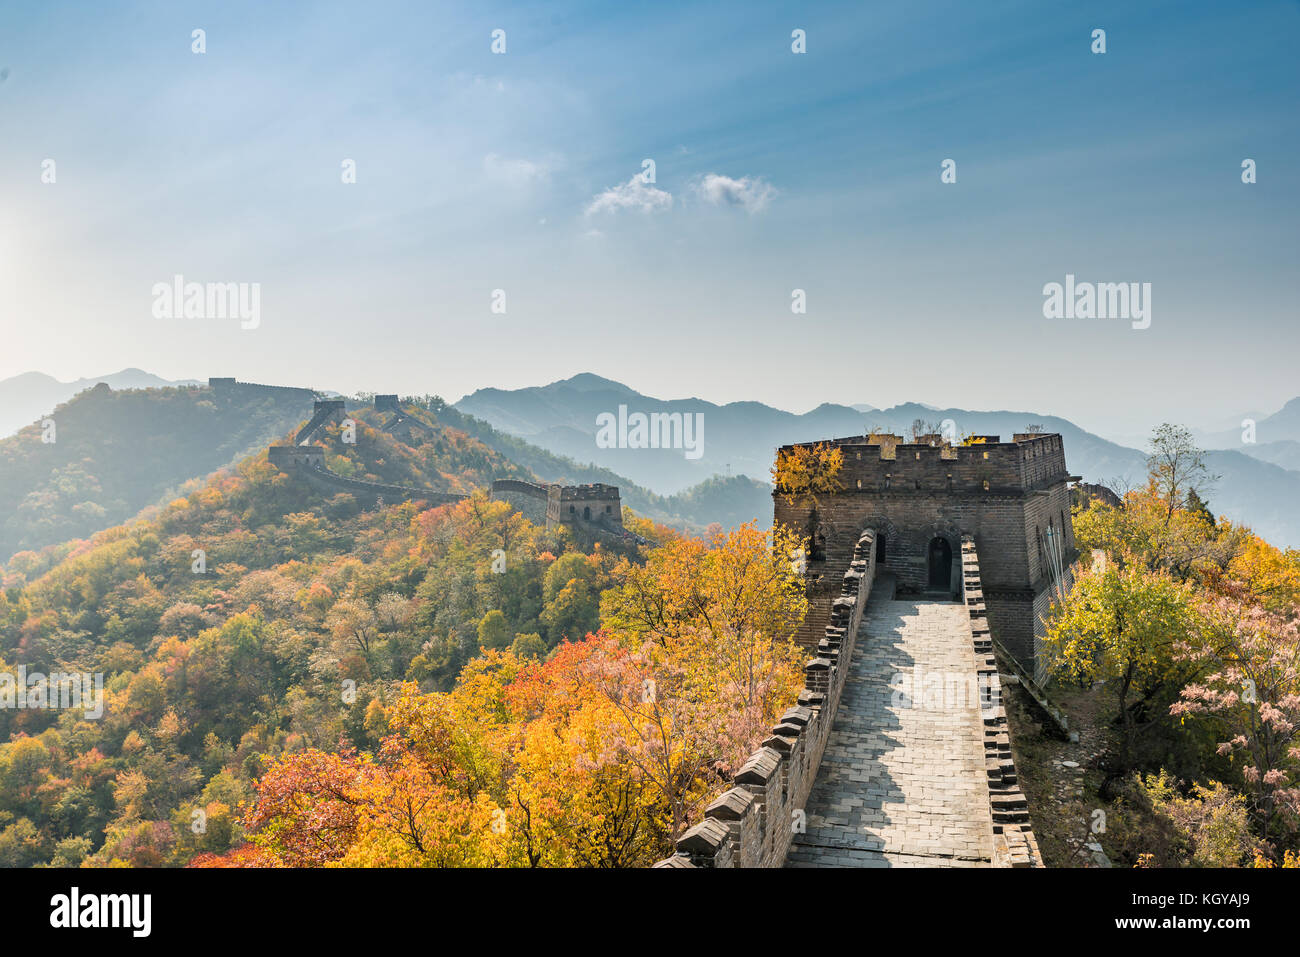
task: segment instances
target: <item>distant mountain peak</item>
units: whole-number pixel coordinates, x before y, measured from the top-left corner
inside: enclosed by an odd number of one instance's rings
[[[550,388],[554,386],[567,386],[577,391],[585,392],[612,390],[636,395],[635,390],[619,382],[588,372],[584,372],[563,380],[558,380],[543,388]]]

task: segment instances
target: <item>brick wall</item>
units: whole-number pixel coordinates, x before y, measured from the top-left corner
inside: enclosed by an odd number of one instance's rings
[[[774,521],[806,536],[815,523],[818,540],[810,552],[824,557],[808,562],[808,595],[812,610],[798,640],[808,648],[817,644],[835,594],[833,569],[845,567],[862,529],[871,527],[884,543],[881,567],[896,574],[900,594],[919,593],[930,589],[930,547],[936,537],[946,542],[953,557],[946,579],[953,594],[960,588],[960,542],[964,534],[971,534],[983,558],[982,570],[990,620],[1000,639],[1028,670],[1034,670],[1036,630],[1041,632],[1042,595],[1050,585],[1050,570],[1040,550],[1040,540],[1049,526],[1064,536],[1066,565],[1075,557],[1063,444],[1058,434],[1017,436],[1016,442],[1002,443],[993,435],[985,443],[954,447],[941,444],[892,442],[876,436],[832,440],[842,451],[841,491],[791,503],[780,489],[774,491]]]
[[[978,551],[972,536],[965,536],[962,543],[963,589],[962,595],[969,613],[977,685],[981,690],[981,716],[984,732],[985,770],[989,790],[990,814],[994,838],[993,867],[1043,867],[1042,859],[1032,830],[1026,798],[1019,787],[1011,746],[1010,728],[1007,721],[982,585]]]

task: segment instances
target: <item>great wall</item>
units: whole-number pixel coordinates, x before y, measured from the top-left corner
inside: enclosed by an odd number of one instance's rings
[[[1004,679],[1021,684],[1062,730],[1065,719],[1052,711],[1037,688],[1043,617],[1052,596],[1066,590],[1075,551],[1067,473],[1060,435],[1019,433],[1007,444],[997,436],[978,436],[957,447],[931,435],[907,443],[897,435],[868,435],[830,440],[844,456],[837,490],[803,499],[778,486],[774,491],[774,522],[806,533],[805,585],[811,609],[795,639],[812,652],[798,699],[733,777],[730,789],[713,801],[658,868],[811,867],[1043,867],[1025,796],[1020,790],[1002,693]],[[346,414],[342,399],[315,399],[314,414],[289,445],[269,449],[271,462],[322,491],[348,491],[372,502],[418,499],[438,504],[459,500],[462,495],[352,480],[329,470],[314,435]],[[498,479],[490,493],[549,525],[576,523],[623,534],[617,487],[545,485]],[[375,409],[392,415],[385,430],[423,428],[392,396],[376,396]]]
[[[325,460],[326,448],[314,442],[319,432],[331,424],[343,422],[347,415],[345,399],[322,399],[311,389],[243,383],[231,378],[210,378],[209,387],[217,392],[247,390],[284,392],[313,401],[313,414],[296,433],[290,445],[271,445],[268,450],[268,460],[278,468],[320,492],[350,494],[367,505],[421,500],[435,506],[458,502],[468,497],[464,494],[353,479],[330,470]],[[555,484],[543,485],[517,480],[494,480],[487,491],[493,499],[506,501],[530,519],[549,528],[565,525],[583,527],[599,534],[646,544],[646,540],[623,529],[619,487],[601,483],[573,486]],[[404,408],[395,393],[374,396],[374,411],[391,415],[381,430],[410,441],[413,432],[427,428]]]
[[[1003,674],[1033,689],[1042,635],[1041,617],[1052,595],[1066,588],[1075,551],[1065,461],[1059,434],[1023,434],[1004,444],[997,436],[979,436],[958,447],[928,435],[906,444],[900,436],[872,435],[831,440],[843,454],[839,490],[803,499],[778,486],[773,492],[775,522],[803,531],[808,548],[806,582],[811,610],[797,639],[815,655],[805,665],[805,685],[796,701],[733,778],[732,787],[706,807],[703,819],[677,839],[676,853],[655,867],[1043,867],[1018,777],[1002,694]]]

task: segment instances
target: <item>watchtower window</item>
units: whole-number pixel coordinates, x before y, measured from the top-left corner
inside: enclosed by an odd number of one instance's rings
[[[589,505],[584,507],[583,515],[584,519],[589,520],[591,517],[591,511]]]
[[[914,480],[914,485],[915,489],[919,490],[921,488],[921,484],[919,479],[915,479],[917,480]]]
[[[611,505],[606,505],[605,508],[605,513],[611,513],[612,509]]]
[[[989,454],[986,450],[982,453],[982,457],[985,461],[989,458]]]
[[[891,475],[886,475],[884,479],[884,488],[889,489],[891,485]]]
[[[574,505],[570,505],[569,510],[570,513],[572,514],[576,512],[576,509]]]
[[[915,459],[918,460],[920,459],[920,455],[919,451],[915,453]]]
[[[953,488],[953,478],[951,474],[947,474],[946,478],[947,482],[947,487],[950,492]]]
[[[862,487],[862,481],[861,479],[857,479],[856,483],[856,487],[859,489],[863,488]]]
[[[990,484],[988,480],[983,480],[982,485],[983,490],[989,490]]]

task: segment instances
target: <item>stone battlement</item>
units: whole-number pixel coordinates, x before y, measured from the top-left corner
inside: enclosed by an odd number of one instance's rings
[[[1053,578],[1075,558],[1070,494],[1062,440],[1060,434],[1018,434],[1013,442],[1002,442],[998,436],[983,436],[957,447],[933,435],[924,442],[904,442],[892,435],[858,436],[831,440],[843,455],[837,490],[818,494],[790,496],[784,488],[774,489],[774,521],[803,537],[808,556],[808,594],[812,607],[799,640],[807,646],[817,642],[834,589],[834,570],[846,563],[862,528],[876,531],[877,563],[896,574],[900,595],[958,595],[962,535],[971,534],[984,554],[984,585],[991,619],[1001,641],[1025,669],[1035,674]],[[818,446],[816,442],[782,447],[784,451]]]
[[[554,486],[560,489],[561,501],[609,501],[619,499],[619,487],[600,483],[593,483],[579,486]]]
[[[548,487],[547,520],[548,527],[563,524],[574,524],[581,523],[599,526],[621,533],[623,529],[620,497],[618,486],[597,483],[581,486],[568,486],[552,485]]]
[[[545,500],[549,497],[548,487],[528,482],[516,480],[503,480],[499,479],[492,482],[491,490],[494,495],[501,493],[516,493],[530,497]]]
[[[313,443],[317,433],[329,423],[342,421],[346,415],[346,402],[342,399],[314,399],[313,415],[295,435],[293,445],[270,446],[267,459],[274,465],[321,491],[350,493],[369,503],[417,500],[443,505],[466,498],[463,494],[369,482],[345,477],[330,470],[325,461],[325,448]],[[623,528],[620,493],[617,486],[598,483],[577,486],[545,485],[515,480],[495,480],[489,489],[492,497],[509,503],[532,521],[552,528],[562,524],[591,526],[601,531],[628,537]],[[419,424],[404,412],[396,394],[375,395],[375,411],[393,413],[396,417],[386,426],[390,430],[406,423]],[[232,379],[215,379],[217,389],[245,385]]]
[[[232,377],[209,377],[207,386],[214,392],[219,394],[237,391],[250,392],[263,392],[284,397],[313,397],[316,393],[310,388],[268,385],[254,383],[240,382]]]
[[[299,445],[308,445],[319,430],[327,424],[333,422],[341,422],[346,415],[345,401],[340,399],[320,400],[314,400],[314,415],[295,436],[294,442]]]
[[[291,472],[301,467],[307,468],[324,467],[324,447],[307,445],[308,446],[291,445],[289,446],[270,446],[268,450],[268,459],[270,463],[287,472]]]
[[[806,682],[797,704],[786,712],[761,746],[734,775],[732,788],[710,803],[701,821],[680,835],[674,855],[654,865],[661,868],[720,868],[802,866],[875,866],[878,862],[927,860],[931,866],[1043,867],[1024,796],[1019,787],[982,591],[978,556],[971,536],[963,537],[961,607],[945,602],[898,603],[887,591],[882,602],[867,606],[876,577],[874,531],[861,533],[815,658],[805,666]],[[897,703],[896,675],[887,682],[875,670],[882,664],[920,682],[922,675],[943,674],[949,687],[978,688],[977,699],[939,704],[943,716],[932,716],[924,692],[913,692]],[[897,754],[903,733],[912,735],[908,746],[939,769],[962,766],[962,776],[942,793],[926,768],[918,771]],[[887,659],[868,639],[886,633],[927,657],[902,665]],[[882,713],[877,698],[903,710],[904,722],[875,739],[876,722]],[[965,746],[984,758],[982,768],[953,753]],[[927,629],[944,620],[952,627],[946,642]],[[864,752],[878,755],[878,764],[857,765]],[[870,631],[870,614],[880,614],[882,632]],[[946,662],[958,669],[954,675],[935,670]]]
[[[980,441],[954,447],[933,436],[930,441],[909,443],[894,435],[857,436],[830,440],[843,454],[843,465],[838,477],[846,494],[858,491],[911,490],[969,493],[993,492],[1012,493],[1035,489],[1068,477],[1060,434],[1017,435],[1015,442],[1001,443],[998,436],[977,437]],[[822,443],[801,443],[780,448],[786,454],[796,447],[811,448]]]
[[[984,598],[978,555],[973,537],[965,534],[962,539],[961,556],[963,579],[962,596],[968,610],[978,686],[986,697],[980,710],[983,724],[985,761],[994,839],[992,865],[1006,867],[1043,867],[1042,861],[1030,821],[1027,801],[1019,786],[1011,746],[1011,738]]]

